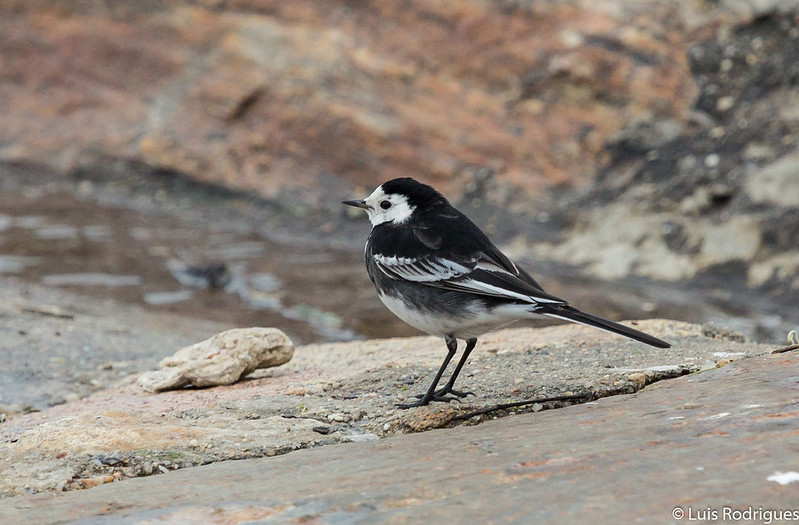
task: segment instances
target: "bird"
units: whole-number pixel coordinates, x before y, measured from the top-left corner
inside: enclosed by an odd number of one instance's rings
[[[455,381],[476,345],[479,336],[520,320],[544,317],[564,320],[601,329],[659,348],[670,348],[669,343],[640,331],[577,309],[564,300],[546,292],[534,278],[499,250],[484,232],[434,188],[409,177],[391,179],[380,185],[365,199],[344,200],[343,204],[365,210],[372,226],[365,245],[364,256],[367,272],[382,303],[401,320],[419,330],[444,339],[448,352],[425,394],[418,396],[416,402],[396,404],[403,409],[427,405],[431,402],[451,402],[474,393],[454,390]],[[459,338],[466,343],[463,353],[450,377],[443,387],[437,388],[444,373],[457,351]]]

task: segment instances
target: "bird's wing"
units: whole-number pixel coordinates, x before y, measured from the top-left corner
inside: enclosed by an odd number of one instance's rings
[[[400,257],[377,254],[372,255],[377,269],[392,279],[412,281],[421,284],[446,289],[527,302],[534,304],[540,303],[566,305],[566,301],[549,294],[532,283],[525,281],[515,264],[508,268],[494,257],[481,252],[468,257],[433,255],[421,257]]]

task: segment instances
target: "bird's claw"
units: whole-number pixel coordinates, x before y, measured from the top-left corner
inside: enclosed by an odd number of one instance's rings
[[[413,396],[420,400],[412,403],[404,403],[396,404],[395,406],[402,409],[406,409],[411,408],[428,405],[432,401],[448,403],[454,401],[461,403],[463,398],[469,395],[476,395],[472,392],[464,392],[442,389],[429,396],[425,395],[419,395]]]
[[[434,392],[431,400],[440,401],[449,401],[453,400],[452,398],[444,399],[443,398],[449,394],[461,399],[469,396],[470,395],[474,396],[476,393],[469,391],[461,391],[455,390],[451,388],[444,387]],[[413,396],[419,399],[423,398],[425,396],[420,394]],[[439,396],[441,399],[434,399]]]
[[[461,391],[449,389],[444,388],[435,392],[434,395],[443,395],[450,394],[458,397],[459,398],[464,398],[470,395],[475,396],[475,393],[470,391]]]

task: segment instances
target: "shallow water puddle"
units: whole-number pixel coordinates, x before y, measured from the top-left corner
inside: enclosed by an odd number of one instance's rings
[[[370,328],[396,324],[395,335],[412,333],[385,313],[351,298],[372,293],[359,253],[339,252],[308,246],[287,246],[268,240],[240,225],[188,224],[170,215],[149,213],[107,205],[62,192],[50,193],[44,191],[29,195],[4,192],[0,197],[0,272],[52,287],[59,287],[142,305],[146,308],[229,322],[235,326],[280,326],[298,343],[318,341],[347,340],[375,334]]]

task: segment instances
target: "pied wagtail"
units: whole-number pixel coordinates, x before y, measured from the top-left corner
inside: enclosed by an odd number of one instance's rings
[[[448,353],[428,390],[417,402],[397,405],[400,409],[426,405],[431,401],[449,401],[471,393],[454,390],[454,383],[480,335],[519,320],[543,316],[561,319],[602,329],[660,348],[669,348],[670,344],[645,333],[573,308],[564,300],[547,293],[529,274],[504,255],[472,221],[454,207],[436,190],[411,178],[397,178],[384,183],[364,200],[344,200],[344,204],[365,209],[373,226],[365,246],[365,260],[368,273],[383,304],[400,319],[419,330],[445,338]],[[445,387],[436,389],[444,371],[457,351],[457,339],[465,339],[466,346],[462,356]]]

